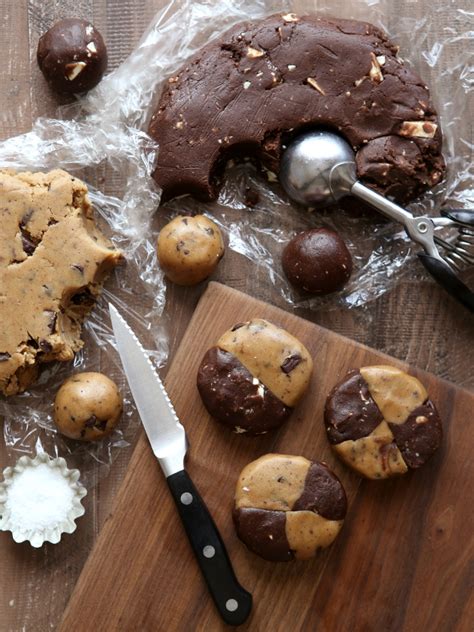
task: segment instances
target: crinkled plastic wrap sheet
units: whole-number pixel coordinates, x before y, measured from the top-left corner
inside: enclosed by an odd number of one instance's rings
[[[256,0],[172,0],[160,11],[130,57],[76,105],[60,110],[58,120],[38,120],[31,133],[0,144],[0,164],[20,169],[44,170],[59,166],[87,179],[87,173],[106,164],[115,181],[124,185],[119,199],[94,190],[91,197],[115,243],[125,252],[127,266],[115,272],[85,328],[86,345],[74,360],[74,370],[100,370],[105,353],[115,363],[109,372],[127,394],[124,377],[115,352],[110,353],[113,344],[106,307],[108,299],[117,304],[149,347],[158,349],[154,354],[158,366],[166,357],[166,338],[157,325],[165,301],[163,280],[156,264],[154,245],[150,237],[151,218],[160,198],[150,177],[157,148],[144,132],[160,93],[160,85],[205,43],[238,22],[279,12],[316,13],[366,20],[383,27],[401,47],[400,55],[414,66],[429,86],[441,120],[448,171],[446,180],[410,208],[414,211],[436,213],[443,202],[463,207],[473,203],[472,140],[470,107],[474,80],[469,62],[470,40],[468,5],[436,2],[420,18],[415,2],[406,2],[393,23],[388,23],[390,0],[358,0],[348,3],[343,0],[280,2]],[[205,205],[186,197],[168,203],[164,214],[204,212],[214,217],[227,233],[230,248],[253,261],[264,284],[273,283],[278,302],[288,307],[331,308],[345,306],[363,306],[394,286],[400,276],[421,277],[421,268],[414,262],[412,245],[400,228],[377,218],[338,210],[308,213],[289,204],[278,185],[249,163],[228,166],[225,183],[217,203]],[[90,460],[109,465],[115,448],[126,444],[134,425],[125,423],[108,440],[94,446],[65,441],[55,432],[51,417],[52,402],[57,385],[71,372],[71,367],[56,363],[47,368],[36,385],[28,393],[0,403],[0,412],[5,416],[4,435],[8,446],[16,452],[42,450],[71,457],[84,470]],[[356,266],[350,282],[342,292],[325,298],[302,299],[290,289],[281,272],[280,256],[283,246],[298,231],[315,226],[329,226],[340,232],[350,248]],[[258,194],[258,203],[251,209],[246,203],[249,189]],[[133,405],[126,401],[126,416],[132,417]]]
[[[262,17],[275,12],[317,13],[369,21],[383,28],[400,47],[400,56],[411,63],[430,87],[432,98],[438,111],[444,136],[444,153],[448,166],[448,175],[444,182],[409,207],[413,212],[437,214],[443,202],[455,206],[470,206],[474,202],[472,154],[471,101],[474,78],[469,64],[472,33],[470,21],[474,15],[468,11],[469,2],[444,3],[436,2],[420,17],[415,2],[403,2],[403,13],[393,23],[388,23],[390,0],[336,0],[285,2],[255,0],[195,2],[191,0],[177,0],[168,4],[159,14],[128,61],[101,85],[83,105],[91,112],[100,109],[111,93],[115,95],[112,107],[129,124],[145,129],[160,95],[160,84],[178,69],[204,44],[238,22]],[[203,204],[186,197],[167,204],[167,218],[182,212],[204,212],[217,219],[227,232],[230,247],[252,261],[262,274],[260,278],[275,285],[277,301],[283,306],[331,309],[337,307],[361,307],[395,286],[402,275],[418,280],[425,274],[413,255],[417,248],[408,238],[401,226],[388,223],[376,214],[364,215],[338,209],[310,214],[292,206],[284,196],[280,187],[255,171],[252,166],[238,165],[227,170],[223,187],[217,204]],[[290,238],[299,231],[318,226],[329,226],[341,233],[351,252],[354,262],[354,273],[343,291],[324,298],[303,298],[289,287],[281,269],[281,251]],[[245,202],[249,187],[261,200],[254,209],[249,209]]]
[[[66,457],[69,465],[80,468],[83,481],[90,486],[97,480],[96,474],[107,471],[117,448],[128,446],[135,432],[134,408],[117,354],[112,350],[114,343],[108,311],[108,302],[115,304],[152,351],[152,358],[159,367],[167,357],[166,337],[158,324],[165,300],[163,279],[158,265],[150,228],[152,216],[159,202],[159,195],[150,176],[156,158],[156,147],[145,134],[136,129],[128,128],[117,120],[106,119],[99,125],[96,117],[73,120],[38,119],[31,132],[0,144],[0,166],[18,170],[45,171],[60,167],[87,181],[87,175],[100,165],[106,165],[109,174],[124,181],[122,200],[90,187],[90,196],[99,225],[125,255],[125,264],[117,268],[106,282],[102,295],[86,322],[83,336],[85,344],[72,363],[51,363],[45,366],[38,381],[25,394],[0,399],[0,414],[4,419],[4,440],[13,453],[32,453],[45,451],[54,456]],[[66,439],[58,433],[52,420],[53,400],[60,385],[72,372],[83,371],[105,371],[118,385],[125,397],[124,418],[112,434],[100,442],[82,443]]]

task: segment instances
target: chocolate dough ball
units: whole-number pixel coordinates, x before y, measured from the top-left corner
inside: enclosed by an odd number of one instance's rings
[[[107,67],[107,50],[101,34],[86,20],[74,18],[68,18],[58,22],[41,37],[38,44],[37,55],[38,64],[44,76],[52,88],[58,92],[72,94],[88,91],[99,83]]]
[[[305,231],[299,234],[288,243],[283,252],[282,263],[285,274],[292,285],[301,290],[315,294],[326,294],[341,289],[350,277],[352,270],[352,261],[351,256],[342,238],[336,232],[323,228]]]
[[[123,408],[122,397],[115,383],[104,374],[93,372],[84,372],[72,376],[65,381],[57,392],[54,407],[54,419],[59,431],[64,435],[73,439],[87,441],[93,441],[101,439],[111,433],[117,424],[121,416]]]
[[[395,367],[381,365],[364,367],[349,372],[343,380],[334,387],[327,399],[325,409],[325,423],[327,435],[334,451],[346,464],[366,478],[381,479],[403,474],[410,469],[417,469],[431,457],[441,444],[442,436],[442,426],[438,413],[425,388],[418,379]]]
[[[313,369],[312,359],[306,347],[296,338],[286,331],[263,319],[254,319],[245,323],[239,323],[220,337],[215,346],[210,348],[205,354],[198,371],[197,384],[202,400],[210,415],[237,433],[247,433],[251,435],[263,434],[282,425],[288,418],[308,387]]]
[[[160,232],[157,245],[158,249],[158,257],[160,265],[168,279],[179,285],[187,286],[196,284],[202,281],[213,273],[224,253],[224,242],[220,231],[217,225],[205,216],[198,215],[193,217],[177,217],[168,223]]]
[[[310,461],[304,457],[278,454],[267,454],[247,465],[241,473],[236,487],[233,517],[237,534],[250,550],[266,559],[274,561],[304,560],[313,557],[319,549],[329,546],[340,531],[347,511],[347,503],[345,491],[339,480],[324,463]]]

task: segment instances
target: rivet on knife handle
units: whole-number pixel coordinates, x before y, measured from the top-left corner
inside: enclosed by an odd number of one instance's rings
[[[224,544],[217,528],[205,504],[186,471],[182,470],[170,476],[166,479],[176,504],[191,545],[218,611],[225,622],[230,625],[239,625],[245,622],[249,615],[252,607],[252,596],[238,583]]]

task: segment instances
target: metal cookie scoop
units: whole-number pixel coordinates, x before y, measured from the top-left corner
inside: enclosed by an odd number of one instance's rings
[[[303,205],[321,208],[330,205],[348,195],[356,196],[373,206],[385,216],[402,224],[410,238],[420,244],[425,252],[418,255],[422,263],[440,285],[472,312],[474,312],[474,293],[458,277],[456,273],[463,264],[474,265],[474,211],[466,210],[455,210],[442,212],[443,217],[416,216],[367,187],[357,180],[353,151],[347,142],[336,134],[325,131],[315,131],[296,138],[283,153],[280,169],[280,182],[291,199]],[[456,228],[456,237],[451,243],[434,234],[436,229],[449,227]],[[442,248],[442,255],[438,248]]]

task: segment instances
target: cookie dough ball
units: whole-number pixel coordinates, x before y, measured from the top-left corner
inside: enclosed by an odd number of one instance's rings
[[[346,494],[340,481],[324,463],[308,461],[305,457],[276,454],[267,454],[246,466],[241,473],[236,487],[233,517],[237,534],[250,550],[266,559],[274,561],[288,561],[294,558],[304,560],[313,557],[319,549],[330,545],[341,529],[347,510]]]
[[[107,50],[102,36],[92,24],[86,20],[75,18],[68,18],[58,22],[41,37],[38,44],[37,55],[38,64],[44,76],[52,88],[58,92],[72,94],[88,91],[99,83],[107,67]]]
[[[177,217],[167,224],[160,232],[158,239],[158,257],[160,265],[168,279],[179,285],[187,286],[197,284],[212,274],[224,254],[224,244],[221,232],[216,224],[202,214],[192,217]]]
[[[348,465],[362,475],[371,479],[381,479],[403,474],[424,464],[440,446],[442,438],[442,426],[437,410],[420,381],[395,367],[382,365],[365,367],[349,372],[341,382],[336,385],[328,397],[325,408],[325,423],[328,438],[336,454]]]
[[[54,409],[54,420],[60,432],[67,437],[78,440],[89,441],[99,440],[111,433],[117,424],[121,416],[123,408],[122,397],[115,383],[104,374],[93,372],[84,372],[72,376],[63,383],[56,395]]]
[[[288,243],[283,252],[282,259],[282,264],[284,272],[291,284],[300,290],[315,294],[327,294],[341,289],[349,279],[352,271],[352,261],[351,256],[342,238],[336,232],[322,228],[305,231],[297,235]]]
[[[310,354],[302,343],[286,331],[263,319],[254,319],[248,322],[238,324],[221,336],[216,345],[207,351],[198,370],[197,385],[205,407],[212,416],[238,433],[263,434],[279,426],[288,418],[308,387],[312,371],[313,363]]]

